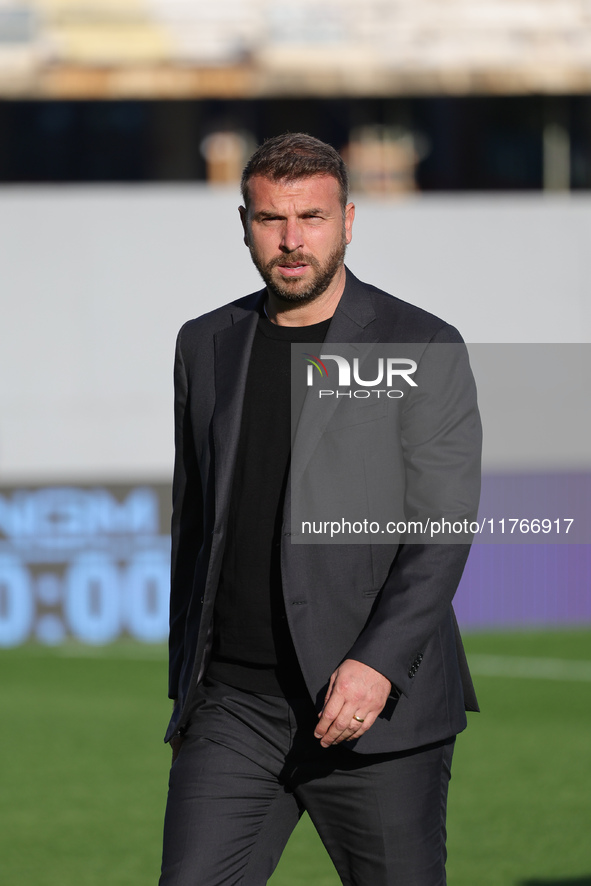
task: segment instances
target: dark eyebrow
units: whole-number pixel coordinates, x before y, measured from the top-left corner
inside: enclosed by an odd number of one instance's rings
[[[262,210],[254,214],[253,220],[258,221],[268,219],[280,218],[284,217],[279,211],[275,212],[270,210]],[[301,216],[320,215],[327,214],[325,209],[312,207],[304,210],[300,214]]]
[[[263,220],[269,218],[275,218],[280,217],[281,213],[268,210],[262,210],[254,214],[253,219],[256,220]]]

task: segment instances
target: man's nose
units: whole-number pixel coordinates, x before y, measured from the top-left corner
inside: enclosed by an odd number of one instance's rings
[[[281,242],[280,246],[283,251],[290,252],[295,251],[303,246],[303,240],[301,227],[297,219],[286,219],[283,229]]]

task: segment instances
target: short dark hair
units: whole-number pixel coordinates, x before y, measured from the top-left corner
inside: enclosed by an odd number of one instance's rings
[[[287,133],[266,140],[251,156],[243,171],[241,181],[241,191],[246,209],[249,204],[248,183],[253,176],[259,175],[274,181],[286,180],[291,181],[318,175],[330,175],[338,182],[343,211],[346,206],[349,186],[346,166],[341,156],[333,147],[306,133]]]

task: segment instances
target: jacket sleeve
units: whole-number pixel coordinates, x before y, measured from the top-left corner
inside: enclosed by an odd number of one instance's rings
[[[476,389],[465,346],[454,327],[445,327],[426,349],[421,360],[419,390],[406,411],[401,429],[406,479],[405,508],[407,519],[444,519],[452,521],[476,520],[480,488],[481,427],[476,398]],[[468,533],[443,543],[432,543],[430,535],[407,537],[399,547],[370,619],[346,656],[363,662],[387,676],[399,692],[409,695],[427,642],[447,615],[469,553]]]
[[[203,495],[192,430],[188,376],[182,350],[182,328],[177,339],[174,371],[175,409],[175,459],[173,481],[173,492],[170,615],[169,654],[169,698],[178,698],[178,685],[184,657],[186,617],[191,597],[197,556],[203,541]]]

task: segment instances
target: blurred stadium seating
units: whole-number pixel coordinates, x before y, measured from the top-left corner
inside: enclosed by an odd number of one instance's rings
[[[591,86],[591,5],[583,0],[359,0],[300,0],[296,4],[282,0],[136,0],[0,0],[0,95],[100,97],[150,95],[181,96],[255,96],[293,93],[315,95],[353,94],[583,92]],[[204,75],[213,68],[218,76]],[[128,76],[135,67],[137,76]]]

